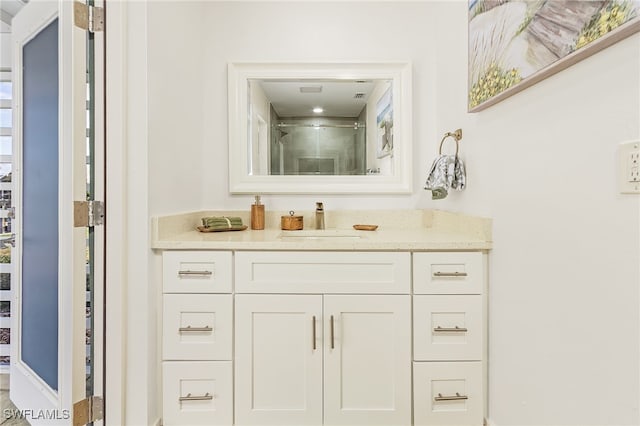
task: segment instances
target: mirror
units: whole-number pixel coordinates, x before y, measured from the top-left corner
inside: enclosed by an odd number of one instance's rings
[[[229,65],[229,163],[230,193],[411,193],[411,66],[407,63],[368,63],[346,64],[320,63],[281,64],[233,63]]]

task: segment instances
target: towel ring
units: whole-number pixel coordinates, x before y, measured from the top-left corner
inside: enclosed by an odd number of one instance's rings
[[[447,132],[442,139],[439,148],[439,155],[443,154],[442,153],[442,147],[445,140],[449,137],[453,137],[456,143],[456,150],[455,155],[457,158],[459,151],[459,142],[462,138],[462,130],[460,129],[455,130],[457,131],[451,132]]]

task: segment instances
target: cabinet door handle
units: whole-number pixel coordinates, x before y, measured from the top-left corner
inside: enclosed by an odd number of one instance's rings
[[[465,277],[469,275],[465,272],[443,272],[437,271],[433,273],[433,276],[438,277]]]
[[[335,348],[334,331],[334,317],[332,314],[330,317],[330,323],[331,345],[331,349],[333,349]]]
[[[448,327],[442,327],[438,326],[433,329],[434,332],[468,332],[467,328],[455,326],[454,328]]]
[[[315,352],[316,348],[316,316],[313,316],[312,319],[312,343],[313,349]]]
[[[457,391],[455,395],[444,396],[440,393],[438,393],[438,396],[434,397],[435,402],[436,401],[446,401],[463,400],[467,400],[468,396],[464,395],[460,395]]]
[[[210,395],[208,392],[204,394],[206,395],[192,396],[189,392],[186,397],[185,395],[184,397],[179,397],[179,402],[188,401],[201,401],[212,400],[214,395]]]
[[[196,327],[189,326],[185,327],[181,327],[179,328],[179,332],[209,332],[213,331],[213,328],[209,326],[201,327]]]
[[[181,270],[179,271],[178,272],[178,276],[211,276],[214,272],[206,270],[200,271],[185,270]]]

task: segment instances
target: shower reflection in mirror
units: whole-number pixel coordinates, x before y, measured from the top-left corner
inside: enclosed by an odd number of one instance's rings
[[[354,175],[393,173],[391,157],[381,158],[380,154],[378,120],[380,100],[385,98],[388,102],[392,80],[352,80],[332,79],[307,81],[298,79],[292,80],[248,79],[249,105],[249,170],[252,175]]]
[[[271,126],[271,161],[270,174],[293,175],[356,175],[365,173],[366,140],[364,120],[342,119],[338,118],[320,119],[293,118],[284,120],[277,120],[276,124]]]

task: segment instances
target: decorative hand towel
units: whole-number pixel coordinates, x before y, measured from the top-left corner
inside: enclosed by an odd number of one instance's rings
[[[454,189],[460,191],[464,189],[466,184],[466,173],[463,161],[456,155],[439,155],[434,161],[425,184],[425,190],[432,190],[432,200],[443,199],[447,196],[450,189]]]
[[[203,217],[202,222],[203,226],[216,229],[225,229],[238,228],[243,226],[243,222],[241,217],[230,217],[222,216],[220,217]]]

